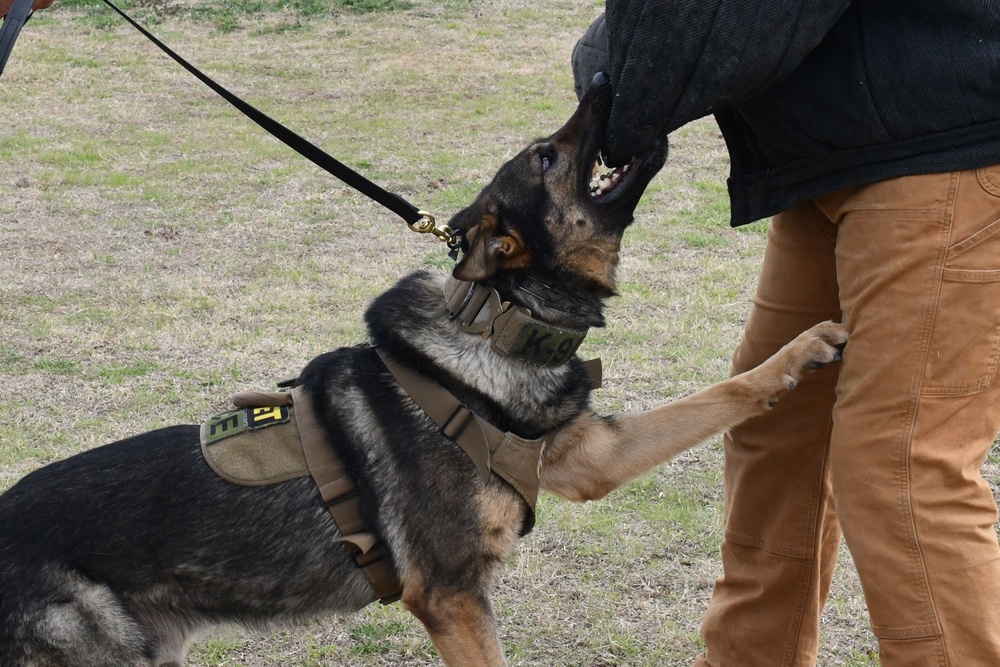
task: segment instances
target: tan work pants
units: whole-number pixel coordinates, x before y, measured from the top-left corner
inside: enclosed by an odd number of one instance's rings
[[[843,320],[851,330],[843,361],[811,376],[769,414],[732,431],[725,441],[726,530],[722,550],[724,574],[717,583],[701,630],[708,649],[694,664],[700,667],[767,667],[816,665],[819,619],[832,577],[841,529],[857,566],[884,667],[1000,667],[1000,548],[994,527],[998,508],[980,469],[1000,426],[1000,166],[956,173],[912,176],[839,191],[793,208],[773,219],[754,306],[734,358],[734,373],[753,368],[810,325],[826,319]]]

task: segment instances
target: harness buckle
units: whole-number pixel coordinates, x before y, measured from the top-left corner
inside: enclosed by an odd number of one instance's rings
[[[452,440],[457,440],[465,430],[475,419],[475,415],[465,406],[460,404],[444,424],[440,427],[442,433]]]

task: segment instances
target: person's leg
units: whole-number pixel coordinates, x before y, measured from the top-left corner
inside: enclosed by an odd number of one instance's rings
[[[827,216],[838,222],[837,263],[843,311],[851,332],[840,373],[831,446],[831,474],[838,515],[860,575],[884,667],[984,667],[1000,665],[1000,548],[994,528],[997,512],[990,488],[979,470],[1000,426],[1000,167],[985,170],[897,179],[836,193],[816,201]]]
[[[725,439],[726,530],[722,550],[724,574],[717,583],[701,630],[708,651],[694,663],[701,667],[814,665],[817,650],[819,616],[830,585],[841,534],[832,510],[828,470],[828,446],[838,369],[836,364],[807,378],[769,414],[732,430]],[[794,208],[773,218],[754,305],[734,358],[733,373],[756,367],[807,327],[825,320],[840,320],[835,258],[836,227],[809,203]]]

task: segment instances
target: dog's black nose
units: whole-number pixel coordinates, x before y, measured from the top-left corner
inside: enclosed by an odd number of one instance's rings
[[[610,79],[608,75],[602,71],[598,71],[594,76],[591,82],[591,86],[602,87],[610,83]]]

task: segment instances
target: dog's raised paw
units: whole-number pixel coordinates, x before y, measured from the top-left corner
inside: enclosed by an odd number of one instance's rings
[[[793,341],[792,345],[797,347],[801,358],[801,368],[808,370],[815,370],[841,360],[848,338],[848,330],[843,324],[827,321],[816,325],[801,334]]]
[[[840,324],[828,321],[816,325],[799,335],[760,368],[765,373],[770,372],[772,379],[765,385],[770,387],[763,402],[766,409],[772,409],[783,395],[794,390],[803,375],[841,360],[848,336],[847,328]]]

